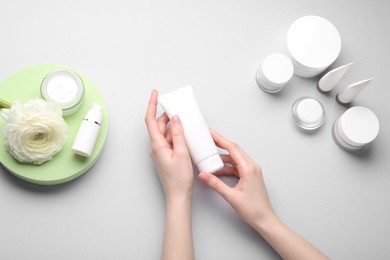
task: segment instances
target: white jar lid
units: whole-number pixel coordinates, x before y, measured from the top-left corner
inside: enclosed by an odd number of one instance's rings
[[[356,106],[347,110],[340,118],[338,122],[338,129],[340,136],[344,141],[353,146],[363,146],[370,143],[375,139],[379,132],[379,121],[376,115],[369,109],[365,107],[360,106]]]
[[[338,56],[341,50],[341,38],[339,32],[333,24],[327,20],[321,17],[312,15],[302,17],[296,20],[290,27],[287,34],[287,46],[290,53],[296,62],[303,66],[302,70],[307,69],[307,71],[302,71],[300,76],[315,76],[315,74],[319,74],[334,62]]]
[[[292,107],[292,114],[295,121],[300,128],[307,130],[314,130],[320,127],[323,123],[325,119],[325,110],[322,104],[317,99],[309,97],[301,97],[295,101]]]
[[[263,62],[256,75],[258,84],[263,90],[273,93],[282,90],[284,86],[288,83],[293,75],[294,69],[292,63],[288,57],[282,54],[278,53],[273,53],[266,57]]]
[[[269,84],[277,87],[286,84],[291,78],[293,74],[293,66],[289,58],[282,54],[275,53],[266,57],[263,63],[262,67],[263,73],[265,78]]]

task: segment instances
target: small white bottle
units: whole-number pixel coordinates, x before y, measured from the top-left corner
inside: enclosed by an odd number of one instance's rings
[[[87,157],[91,155],[101,128],[102,118],[102,107],[94,102],[92,106],[87,113],[81,124],[74,142],[72,148],[73,152],[82,156]]]

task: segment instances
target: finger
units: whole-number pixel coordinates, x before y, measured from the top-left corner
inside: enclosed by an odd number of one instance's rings
[[[234,167],[225,167],[213,173],[213,175],[217,176],[228,175],[233,175],[239,178],[240,177],[238,172],[236,168]]]
[[[210,132],[211,134],[213,139],[218,147],[225,149],[228,151],[233,161],[237,164],[243,163],[244,164],[250,162],[250,159],[246,153],[242,150],[240,146],[230,141],[221,135],[216,132],[215,130],[211,129],[210,128]]]
[[[162,135],[160,131],[156,117],[158,98],[158,92],[155,90],[153,90],[150,97],[145,117],[145,121],[149,135],[150,139],[153,141],[161,139]]]
[[[171,120],[171,128],[170,126],[171,131],[171,135],[174,153],[184,154],[188,154],[188,152],[184,136],[184,132],[180,119],[177,115],[174,115]]]
[[[218,193],[227,201],[229,200],[231,192],[231,188],[222,181],[217,177],[212,174],[201,172],[198,176],[198,178],[208,186],[214,190]]]
[[[171,131],[167,131],[165,135],[165,138],[167,142],[171,145],[172,145],[172,136]]]
[[[212,174],[216,175],[236,175],[234,176],[240,177],[239,173],[237,170],[237,165],[231,157],[230,154],[221,154],[220,156],[222,160],[224,163],[224,168],[223,168],[219,171]]]
[[[220,156],[222,160],[225,164],[229,164],[233,166],[237,165],[236,164],[231,157],[231,155],[229,154],[220,154]]]
[[[167,125],[169,121],[169,119],[166,113],[163,113],[157,120],[160,131],[163,135],[165,135],[167,130]]]

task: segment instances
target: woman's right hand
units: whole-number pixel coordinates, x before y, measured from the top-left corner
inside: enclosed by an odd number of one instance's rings
[[[260,166],[253,161],[239,145],[228,140],[213,130],[209,130],[217,146],[228,151],[229,154],[224,154],[220,156],[225,164],[225,167],[213,174],[201,172],[197,177],[222,196],[227,201],[243,220],[256,229],[261,224],[276,216],[272,208],[264,182]],[[218,175],[235,175],[239,180],[235,187],[230,187],[218,178]]]
[[[278,253],[284,259],[329,259],[328,257],[298,234],[283,223],[279,219],[273,210],[267,193],[262,174],[261,168],[243,151],[241,147],[220,135],[211,129],[211,134],[217,146],[227,150],[229,154],[220,156],[225,163],[225,167],[212,175],[208,173],[199,173],[198,178],[221,195],[233,208],[238,213],[242,219],[254,228]],[[233,175],[240,179],[234,187],[230,187],[223,182],[217,177],[219,175]]]

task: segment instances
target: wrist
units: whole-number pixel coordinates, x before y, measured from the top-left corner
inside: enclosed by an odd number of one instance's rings
[[[192,192],[188,192],[186,193],[172,193],[166,194],[165,201],[166,199],[166,205],[169,206],[177,206],[181,207],[186,206],[190,206],[192,201]]]
[[[192,200],[191,196],[173,196],[171,197],[166,197],[166,212],[167,220],[174,220],[174,222],[178,221],[179,219],[183,220],[184,219],[190,219],[191,217],[192,205]]]
[[[271,232],[279,227],[282,223],[276,214],[272,211],[270,211],[270,212],[266,214],[261,218],[257,220],[251,225],[257,232],[263,236],[263,235],[268,233]]]

